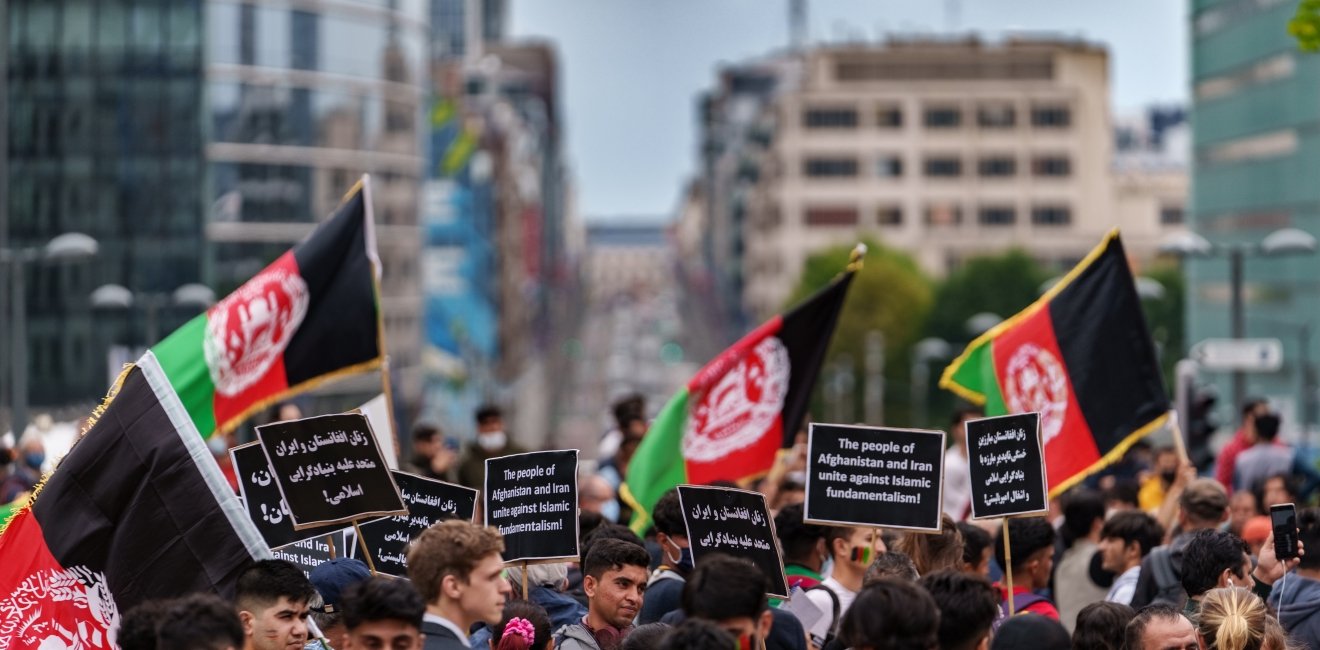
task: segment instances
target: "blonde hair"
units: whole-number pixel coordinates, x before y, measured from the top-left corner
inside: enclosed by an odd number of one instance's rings
[[[945,513],[942,517],[941,531],[936,534],[909,532],[902,535],[894,544],[894,549],[907,555],[912,561],[921,577],[943,569],[953,569],[958,570],[962,568],[964,541],[955,521]]]
[[[1211,589],[1202,597],[1198,627],[1199,632],[1208,650],[1282,650],[1288,646],[1286,634],[1278,623],[1270,624],[1273,620],[1262,600],[1245,587]]]

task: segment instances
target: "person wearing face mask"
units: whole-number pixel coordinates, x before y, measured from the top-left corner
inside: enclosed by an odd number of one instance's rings
[[[24,435],[19,442],[16,458],[13,463],[12,473],[0,485],[0,503],[9,503],[25,493],[30,492],[41,479],[43,465],[45,461],[44,445],[39,434],[30,433]]]
[[[1156,452],[1154,464],[1151,475],[1146,478],[1141,485],[1138,495],[1138,503],[1141,510],[1154,514],[1164,502],[1168,491],[1177,478],[1180,461],[1175,449],[1171,446],[1160,447]]]
[[[661,546],[662,560],[659,566],[652,572],[643,605],[638,617],[638,624],[658,622],[665,614],[680,609],[683,586],[693,570],[693,562],[677,492],[672,488],[659,499],[653,509],[652,518],[656,532],[656,541]]]
[[[476,442],[467,446],[458,470],[458,479],[460,484],[476,489],[484,489],[485,461],[490,458],[512,455],[526,452],[526,450],[511,442],[504,430],[502,410],[498,407],[493,405],[485,405],[478,409],[475,417],[477,428]]]

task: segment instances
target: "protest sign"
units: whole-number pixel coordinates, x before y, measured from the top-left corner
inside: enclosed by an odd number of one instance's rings
[[[677,491],[694,562],[700,564],[702,556],[713,553],[720,553],[749,560],[763,571],[769,579],[771,587],[769,595],[780,598],[788,598],[788,590],[773,523],[763,494],[739,489],[703,486],[679,485]]]
[[[272,551],[274,559],[286,560],[294,564],[307,575],[316,567],[328,561],[334,557],[329,539],[323,536],[298,542]]]
[[[256,526],[268,546],[274,549],[341,530],[342,526],[332,525],[295,530],[288,507],[280,493],[259,442],[252,442],[229,449],[232,465],[238,480],[241,497],[249,517]]]
[[[1043,454],[1039,428],[1040,415],[1034,412],[966,421],[966,432],[972,499],[972,518],[977,519],[1046,513],[1048,504]]]
[[[487,460],[483,510],[486,525],[496,527],[504,539],[505,549],[503,557],[506,562],[579,558],[577,476],[578,450],[560,450],[511,455]]]
[[[943,479],[944,432],[938,431],[881,428],[812,423],[808,431],[808,460],[804,511],[807,522],[831,525],[882,527],[938,532],[941,528],[941,502]]]
[[[411,540],[433,524],[448,519],[473,520],[478,491],[468,488],[394,470],[393,476],[408,509],[408,514],[384,518],[360,524],[358,530],[365,545],[370,550],[376,571],[397,577],[406,578],[406,550]]]
[[[296,529],[328,524],[343,523],[370,517],[408,514],[365,416],[359,413],[318,416],[256,427],[257,435]]]

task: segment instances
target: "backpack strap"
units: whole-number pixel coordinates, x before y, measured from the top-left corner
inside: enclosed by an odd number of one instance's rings
[[[1014,611],[1014,615],[1019,615],[1025,613],[1027,608],[1037,603],[1048,601],[1049,599],[1043,596],[1029,592],[1024,594],[1015,594],[1013,599]],[[1001,617],[1007,617],[1009,612],[1009,601],[1006,599],[1001,601],[1000,610]]]

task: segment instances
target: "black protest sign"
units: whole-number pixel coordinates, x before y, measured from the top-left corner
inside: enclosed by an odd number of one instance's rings
[[[329,540],[324,536],[298,542],[272,551],[274,559],[280,559],[288,561],[299,567],[304,573],[309,575],[314,568],[332,559],[333,555]]]
[[[406,547],[414,537],[435,523],[448,519],[473,520],[478,492],[473,489],[394,470],[393,476],[408,509],[408,514],[384,518],[358,525],[358,531],[370,552],[377,572],[406,579]]]
[[[769,577],[771,597],[788,598],[788,590],[773,523],[763,494],[739,489],[685,485],[679,485],[677,490],[694,562],[700,564],[702,557],[709,554],[720,553],[749,560]]]
[[[972,519],[1046,513],[1048,509],[1045,468],[1039,426],[1040,414],[1034,412],[966,421],[966,432],[972,499]]]
[[[505,548],[503,558],[506,562],[577,558],[579,553],[578,522],[577,450],[559,450],[512,455],[487,459],[483,509],[486,525],[496,527],[503,537]]]
[[[257,435],[297,529],[335,523],[346,523],[362,518],[408,514],[379,449],[366,417],[357,413],[318,416],[257,427]]]
[[[830,525],[900,528],[936,532],[940,531],[945,437],[942,431],[880,428],[812,423],[809,428],[805,513],[806,521]]]
[[[291,516],[259,443],[253,442],[230,449],[231,462],[239,483],[240,492],[246,511],[268,545],[274,549],[340,530],[343,526],[333,525],[295,530]]]

